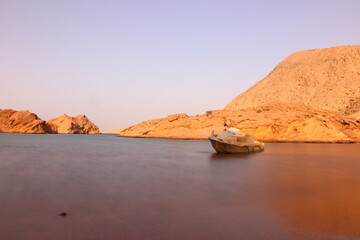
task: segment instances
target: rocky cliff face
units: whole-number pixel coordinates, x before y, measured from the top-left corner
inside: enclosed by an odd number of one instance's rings
[[[51,119],[47,121],[47,123],[50,127],[52,132],[57,133],[64,133],[69,134],[67,133],[84,134],[100,134],[100,132],[99,128],[84,115],[79,115],[75,117],[71,117],[64,114],[64,115],[60,116],[57,118]]]
[[[328,110],[337,111],[348,114],[360,111],[360,44],[353,46],[344,46],[329,48],[308,50],[297,52],[291,55],[279,64],[275,68],[270,74],[245,92],[234,98],[225,108],[225,110],[235,110],[258,106],[275,102],[296,103],[304,104]]]
[[[132,137],[154,137],[184,139],[206,139],[214,129],[217,133],[225,128],[232,127],[239,128],[244,133],[256,136],[259,141],[279,141],[326,142],[339,142],[360,141],[360,120],[337,112],[314,108],[309,106],[296,104],[275,103],[252,108],[230,111],[222,110],[207,112],[207,114],[196,116],[188,116],[185,114],[172,115],[166,118],[152,120],[146,121],[134,126],[124,129],[119,136]]]
[[[0,110],[0,132],[9,133],[48,133],[49,129],[45,121],[41,120],[37,115],[28,111],[17,111],[9,109]]]
[[[232,100],[223,110],[209,111],[205,115],[197,116],[188,116],[184,114],[173,115],[166,118],[146,121],[121,131],[120,136],[135,137],[156,137],[188,139],[206,139],[212,130],[221,131],[226,127],[235,127],[248,134],[256,136],[261,141],[288,141],[327,142],[360,141],[360,46],[345,46],[322,49],[318,49],[296,52],[280,63],[269,75],[249,89]]]
[[[46,121],[42,120],[35,114],[28,111],[17,111],[9,109],[4,110],[0,110],[0,133],[69,133],[92,134],[100,134],[99,128],[93,123],[84,115],[80,115],[76,117],[70,117],[66,115],[63,115],[57,118]]]

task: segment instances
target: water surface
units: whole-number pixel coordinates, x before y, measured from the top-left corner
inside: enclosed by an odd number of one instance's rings
[[[285,240],[294,239],[360,239],[360,146],[355,144],[266,144],[266,151],[258,154],[238,155],[216,155],[208,141],[192,141],[118,138],[113,135],[60,135],[0,134],[0,240],[45,240],[147,239],[244,239],[248,240],[267,239]],[[69,213],[65,218],[58,215],[63,212]]]

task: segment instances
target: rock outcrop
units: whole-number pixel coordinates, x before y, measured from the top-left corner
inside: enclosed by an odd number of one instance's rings
[[[9,109],[4,110],[0,110],[0,133],[67,133],[90,134],[100,134],[99,128],[93,123],[84,115],[80,115],[76,117],[72,117],[65,115],[46,121],[42,120],[35,114],[28,111],[17,111]]]
[[[121,132],[119,136],[136,137],[151,137],[189,139],[206,139],[212,130],[221,131],[226,127],[235,127],[247,134],[254,135],[261,141],[344,142],[360,141],[360,45],[355,45],[302,51],[292,54],[278,65],[269,75],[249,89],[232,100],[223,110],[209,111],[205,115],[197,116],[188,116],[184,114],[173,115],[166,118],[147,121],[125,129]]]
[[[224,120],[223,116],[217,114],[209,116],[205,115],[193,116],[189,116],[185,114],[176,114],[164,118],[145,121],[134,126],[127,128],[120,132],[120,136],[133,137],[140,137],[163,138],[186,139],[203,139],[208,137],[212,130],[223,130],[224,126]]]
[[[99,128],[84,115],[79,115],[75,117],[70,117],[65,114],[63,115],[53,119],[48,120],[47,123],[50,127],[52,132],[57,133],[63,133],[68,134],[72,133],[79,134],[100,134],[100,132]]]
[[[49,128],[45,121],[40,119],[37,115],[28,111],[17,111],[10,109],[6,109],[4,110],[0,110],[0,133],[49,133]]]
[[[275,103],[252,108],[230,111],[222,110],[210,111],[203,115],[197,116],[188,116],[185,114],[172,115],[168,117],[146,121],[134,126],[124,129],[119,136],[130,137],[164,138],[185,139],[206,139],[212,131],[218,132],[230,127],[235,127],[239,129],[244,133],[256,136],[259,141],[305,142],[345,142],[360,141],[360,120],[334,111],[331,111],[298,104]]]
[[[254,107],[275,102],[303,104],[328,110],[337,111],[348,114],[360,111],[360,44],[353,46],[344,46],[329,48],[308,50],[296,52],[277,65],[273,71],[262,80],[246,91],[233,99],[225,108],[225,110],[235,110]]]

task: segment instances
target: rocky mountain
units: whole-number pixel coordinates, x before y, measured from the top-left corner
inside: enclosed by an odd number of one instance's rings
[[[17,111],[10,109],[6,109],[4,110],[0,110],[0,132],[11,133],[49,133],[49,128],[45,121],[40,119],[37,115],[28,111]]]
[[[120,136],[131,137],[152,137],[186,139],[204,139],[208,137],[212,130],[221,131],[226,127],[235,127],[248,134],[254,135],[261,141],[343,142],[360,141],[360,45],[299,51],[291,55],[279,64],[269,75],[249,89],[232,100],[223,110],[211,111],[199,116],[188,116],[184,114],[176,114],[165,118],[146,121],[134,126],[127,128],[120,132]]]
[[[344,46],[328,48],[308,50],[296,52],[278,64],[272,72],[262,80],[246,91],[233,99],[225,108],[225,110],[234,110],[254,107],[275,102],[298,103],[333,111],[337,111],[348,114],[360,111],[360,45]]]
[[[67,133],[86,134],[100,134],[100,132],[99,128],[84,115],[79,115],[75,117],[71,117],[65,114],[56,118],[48,120],[46,123],[50,126],[52,132],[55,133],[64,133],[69,134]]]
[[[10,109],[6,109],[4,110],[0,110],[0,133],[69,133],[92,134],[100,134],[99,128],[93,123],[84,115],[80,115],[76,117],[70,117],[66,115],[63,115],[57,118],[46,121],[42,120],[35,114],[28,111],[17,111]]]
[[[123,130],[119,135],[126,137],[171,138],[182,139],[206,139],[210,134],[213,129],[217,132],[221,131],[225,128],[232,127],[240,128],[242,132],[256,136],[258,140],[264,141],[303,142],[343,142],[360,141],[360,120],[349,116],[344,115],[338,112],[326,110],[298,104],[274,103],[253,108],[237,110],[226,110],[208,111],[207,114],[196,116],[189,116],[185,114],[178,114],[159,119],[149,120]]]

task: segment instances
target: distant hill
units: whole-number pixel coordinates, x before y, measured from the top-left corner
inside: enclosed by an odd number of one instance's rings
[[[50,131],[49,127],[44,120],[42,120],[35,114],[28,111],[17,111],[10,109],[0,110],[0,133],[47,133]]]
[[[101,133],[108,134],[118,134],[125,128],[116,128],[114,129],[102,131],[101,132]]]
[[[249,108],[271,103],[276,102],[303,104],[328,110],[337,111],[347,114],[354,113],[360,111],[360,45],[343,46],[328,48],[308,50],[296,52],[292,54],[275,67],[275,69],[267,76],[245,92],[234,98],[225,108],[225,110],[233,110]]]
[[[70,134],[68,133],[85,134],[100,134],[100,132],[99,128],[84,115],[79,115],[75,117],[73,117],[69,116],[65,114],[56,118],[48,120],[46,123],[50,126],[52,134],[53,133],[63,133]]]
[[[75,117],[71,117],[66,115],[63,115],[57,118],[51,119],[47,121],[42,120],[35,114],[28,111],[17,111],[10,109],[6,109],[4,110],[0,110],[0,133],[65,133],[88,134],[100,134],[99,128],[93,123],[84,115],[79,115]]]

